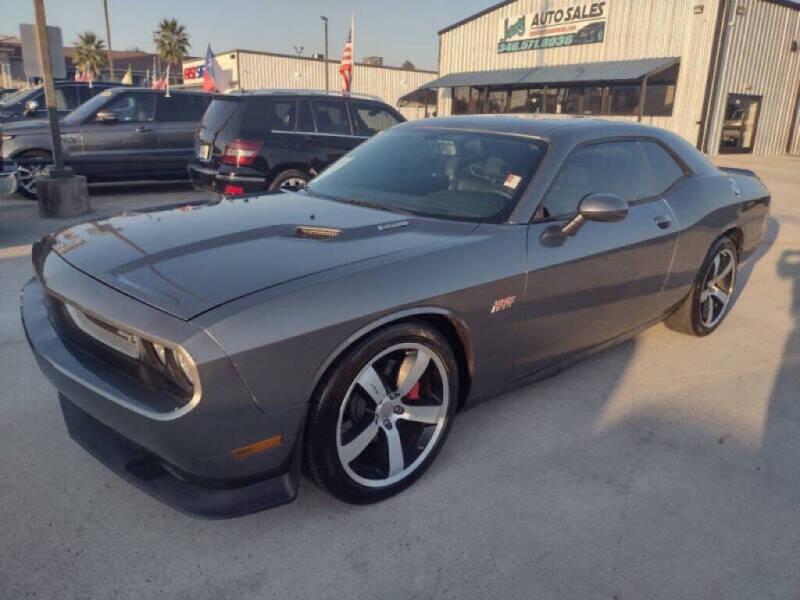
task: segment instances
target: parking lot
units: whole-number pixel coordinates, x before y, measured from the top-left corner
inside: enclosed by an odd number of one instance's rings
[[[233,520],[205,521],[179,514],[124,482],[71,441],[64,428],[54,392],[35,365],[18,318],[18,290],[31,275],[29,243],[66,222],[38,218],[34,202],[0,198],[0,479],[0,598],[432,598],[748,598],[800,598],[800,199],[800,158],[727,157],[716,163],[755,169],[773,193],[772,217],[765,242],[740,271],[734,309],[719,331],[707,338],[686,337],[659,325],[616,348],[597,355],[549,379],[484,402],[460,414],[441,455],[421,480],[402,494],[374,506],[350,506],[333,499],[303,479],[298,499],[290,505]],[[91,189],[95,216],[150,205],[177,203],[204,196],[183,183],[104,186]]]

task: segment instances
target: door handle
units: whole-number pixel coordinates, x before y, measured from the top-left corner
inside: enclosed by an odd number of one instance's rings
[[[144,133],[152,131],[150,127],[144,126],[138,126],[135,131],[139,133]]]
[[[662,229],[666,229],[670,227],[672,223],[672,219],[668,216],[664,215],[659,215],[654,218],[655,223]]]

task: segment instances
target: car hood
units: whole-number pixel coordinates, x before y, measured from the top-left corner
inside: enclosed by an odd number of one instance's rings
[[[296,193],[288,192],[255,197],[224,199],[126,214],[75,226],[53,235],[47,242],[51,249],[76,268],[118,290],[182,319],[188,319],[230,300],[289,281],[367,259],[444,241],[467,234],[475,228],[476,224],[415,217]]]

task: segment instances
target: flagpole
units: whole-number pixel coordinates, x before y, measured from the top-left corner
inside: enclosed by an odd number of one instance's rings
[[[355,39],[354,16],[354,11],[351,15],[351,40],[352,52],[351,56],[352,64],[352,69],[350,73],[350,89],[347,95],[351,95],[354,88],[353,83],[356,63],[355,46]]]

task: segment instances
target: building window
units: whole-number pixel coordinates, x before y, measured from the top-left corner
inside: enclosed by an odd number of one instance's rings
[[[483,112],[481,100],[481,94],[479,89],[475,87],[455,87],[453,90],[452,115],[465,114],[478,114]]]
[[[607,114],[607,111],[604,105],[604,101],[606,96],[606,87],[602,86],[587,86],[583,88],[583,99],[582,114],[593,114],[591,115]]]
[[[613,115],[636,115],[638,111],[640,89],[640,85],[618,85],[612,86],[610,91],[609,112]]]
[[[508,95],[508,91],[505,89],[494,89],[490,88],[488,94],[486,112],[491,114],[504,113],[506,112],[506,107]]]
[[[543,112],[543,96],[544,90],[540,88],[522,88],[520,89],[511,89],[509,96],[508,113],[530,113],[534,114]]]
[[[672,67],[655,75],[648,79],[645,97],[643,114],[655,116],[671,116],[672,114],[677,80],[679,69],[679,63]]]

